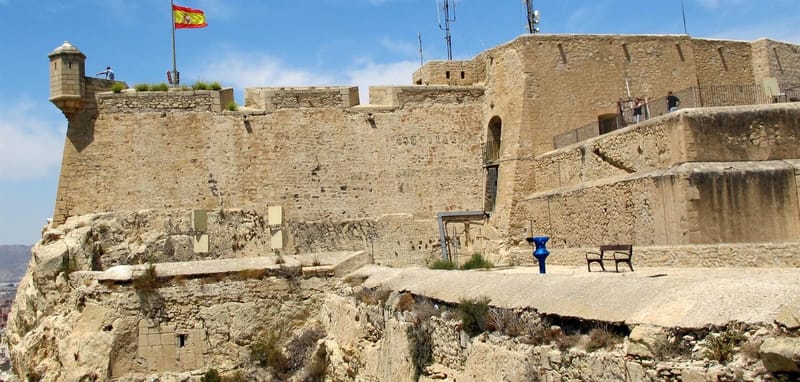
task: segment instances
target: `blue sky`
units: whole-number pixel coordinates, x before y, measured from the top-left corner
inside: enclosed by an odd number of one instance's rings
[[[169,0],[0,0],[0,47],[5,54],[0,63],[0,244],[34,244],[53,209],[67,122],[58,109],[48,102],[48,54],[67,39],[87,55],[87,75],[113,65],[117,78],[130,84],[165,82],[165,72],[172,67]],[[421,36],[425,61],[446,59],[444,33],[438,29],[436,0],[182,0],[175,3],[205,11],[209,27],[200,30],[177,30],[178,69],[185,85],[200,80],[217,82],[237,88],[237,102],[242,103],[241,89],[251,86],[361,85],[364,104],[367,85],[411,84],[411,73],[419,67],[418,32]],[[541,11],[541,32],[560,34],[682,34],[681,0],[534,0],[534,6]],[[764,37],[800,44],[800,0],[684,0],[689,35],[700,37],[751,40]],[[523,0],[463,0],[456,3],[456,21],[452,24],[453,52],[455,59],[471,58],[483,50],[511,40],[525,32],[524,4]]]

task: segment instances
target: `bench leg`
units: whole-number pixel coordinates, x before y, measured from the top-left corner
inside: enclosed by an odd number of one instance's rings
[[[627,264],[632,272],[634,271],[632,264],[630,261],[626,261],[625,260],[621,261],[616,261],[615,264],[616,271],[617,273],[619,272],[619,268],[618,267],[619,263],[623,263]]]
[[[591,264],[593,263],[597,263],[601,266],[601,270],[605,272],[605,270],[603,262],[601,261],[591,260],[593,261],[587,261],[587,268],[588,272],[591,272]]]

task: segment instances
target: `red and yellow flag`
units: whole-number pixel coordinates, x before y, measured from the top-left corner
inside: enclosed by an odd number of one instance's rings
[[[205,16],[203,11],[186,7],[176,5],[172,4],[173,13],[173,17],[176,29],[189,28],[202,28],[207,26]]]

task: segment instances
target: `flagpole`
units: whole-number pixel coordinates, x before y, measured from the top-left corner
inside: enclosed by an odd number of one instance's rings
[[[170,19],[172,34],[172,49],[173,69],[172,71],[173,87],[177,87],[179,79],[178,74],[176,60],[176,54],[175,31],[174,3],[174,0],[171,0],[170,13]]]

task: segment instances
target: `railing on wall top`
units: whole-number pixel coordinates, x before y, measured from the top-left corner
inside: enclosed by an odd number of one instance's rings
[[[680,100],[679,109],[686,108],[750,105],[784,102],[800,99],[800,88],[790,88],[779,96],[772,96],[766,93],[762,85],[721,85],[719,86],[710,86],[692,87],[672,92]],[[586,124],[554,138],[554,147],[558,148],[569,144],[578,142],[580,135],[587,139],[586,134],[578,134],[594,127],[597,131],[595,136],[615,130],[601,131],[597,120]],[[638,122],[644,121],[650,118],[663,115],[668,113],[666,96],[652,99],[642,96],[642,113]],[[634,98],[629,99],[620,99],[617,103],[618,115],[616,119],[616,130],[631,124],[637,123],[633,114]]]

